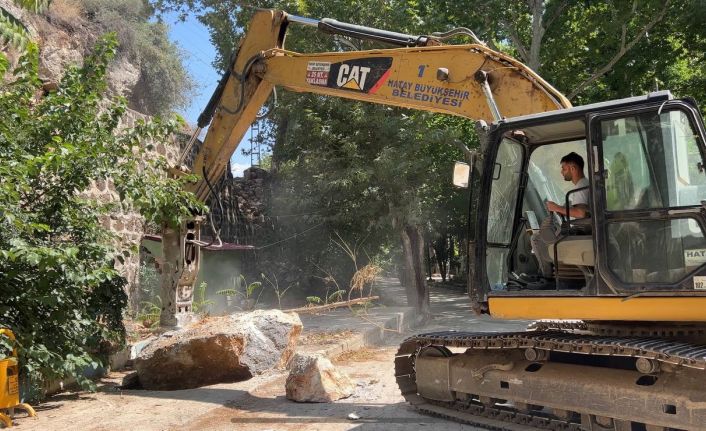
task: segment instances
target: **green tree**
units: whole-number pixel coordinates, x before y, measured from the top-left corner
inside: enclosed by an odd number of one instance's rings
[[[345,258],[330,240],[334,232],[339,232],[351,241],[362,241],[371,258],[394,245],[402,251],[401,272],[408,283],[408,300],[425,316],[429,309],[427,285],[422,271],[426,232],[439,224],[429,224],[427,217],[442,199],[431,196],[441,190],[448,193],[448,180],[453,158],[460,157],[459,151],[449,144],[454,131],[433,120],[434,116],[416,112],[311,95],[302,96],[284,93],[270,118],[270,141],[273,145],[272,165],[275,175],[271,204],[272,215],[278,222],[266,242],[279,244],[271,254],[271,262],[288,261],[305,276],[317,273],[316,268],[345,268]],[[291,13],[309,16],[346,17],[347,21],[385,28],[393,21],[397,31],[414,31],[414,23],[402,2],[387,2],[366,8],[366,2],[265,2],[254,5],[260,7],[279,7]],[[176,2],[161,3],[168,7],[191,7],[211,30],[212,40],[220,49],[219,67],[223,67],[254,10],[240,7],[234,2]],[[340,38],[323,35],[312,29],[291,26],[287,40],[288,48],[301,52],[318,52],[350,49]],[[381,46],[371,42],[351,41],[363,50]],[[280,219],[280,214],[303,216]],[[306,238],[299,237],[301,232],[306,232]],[[287,246],[280,246],[285,238]],[[347,274],[353,269],[349,263]]]
[[[139,79],[128,98],[129,107],[149,115],[165,115],[179,108],[185,108],[193,97],[196,84],[183,66],[182,61],[187,55],[176,45],[169,40],[168,27],[163,23],[151,21],[152,10],[144,0],[80,0],[85,16],[92,22],[97,24],[102,32],[116,32],[119,41],[118,56],[124,57],[139,68]]]
[[[45,379],[73,376],[86,386],[91,384],[83,375],[83,369],[100,366],[111,348],[123,342],[122,313],[126,304],[125,281],[115,269],[115,265],[132,251],[121,248],[118,238],[102,227],[98,218],[121,206],[139,211],[151,222],[176,225],[193,212],[205,210],[189,193],[182,191],[183,180],[172,180],[163,173],[164,159],[143,161],[148,144],[165,141],[178,124],[174,121],[140,122],[132,129],[119,126],[126,109],[125,100],[106,101],[106,69],[116,52],[117,40],[111,36],[99,41],[82,66],[69,68],[56,91],[43,95],[38,77],[38,55],[36,46],[31,44],[14,72],[13,80],[0,83],[0,214],[0,327],[8,327],[16,334],[23,374],[36,388]],[[84,192],[93,181],[111,178],[121,198],[119,204],[108,204],[92,198]],[[8,340],[1,337],[0,344],[7,346]]]
[[[704,19],[704,0],[614,0],[592,1],[555,0],[478,1],[445,1],[419,4],[413,8],[427,31],[437,31],[462,26],[472,28],[491,48],[503,51],[523,61],[565,94],[577,105],[646,93],[658,87],[672,89],[678,93],[687,88],[701,94],[701,87],[691,85],[696,75],[701,79],[703,67],[697,60],[703,57]]]

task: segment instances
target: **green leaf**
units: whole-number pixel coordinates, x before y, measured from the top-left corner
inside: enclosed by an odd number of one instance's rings
[[[7,58],[4,53],[0,52],[0,77],[4,76],[9,67],[9,62]]]
[[[312,304],[319,304],[323,301],[322,300],[320,297],[316,296],[307,296],[306,299],[307,303]]]

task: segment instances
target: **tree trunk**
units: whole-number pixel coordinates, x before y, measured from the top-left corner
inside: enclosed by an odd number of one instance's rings
[[[413,307],[416,302],[416,291],[414,281],[413,259],[411,256],[411,243],[409,238],[403,230],[401,235],[403,248],[403,264],[400,270],[401,276],[399,277],[400,283],[404,286],[405,290],[407,306]]]
[[[455,278],[458,272],[458,268],[456,268],[454,262],[458,261],[454,259],[455,255],[455,241],[453,236],[449,234],[448,239],[448,259],[449,265],[448,272],[450,279],[452,274]]]
[[[543,23],[545,8],[545,0],[532,0],[528,2],[530,6],[532,17],[532,38],[530,43],[529,62],[529,67],[536,72],[539,72],[541,65],[541,61],[540,56],[541,46],[545,30]]]
[[[447,281],[448,267],[448,263],[449,259],[447,241],[447,236],[444,232],[434,243],[435,253],[439,269],[443,282]]]
[[[470,272],[470,266],[472,263],[472,256],[469,255],[469,240],[467,236],[460,240],[460,245],[462,248],[461,252],[463,259],[462,264],[461,273],[464,279],[468,280]]]
[[[178,322],[176,318],[177,308],[176,304],[177,300],[177,288],[179,280],[179,274],[182,268],[182,259],[180,251],[180,230],[166,227],[162,231],[162,245],[163,259],[161,267],[161,277],[160,282],[161,286],[160,295],[161,301],[160,326],[164,328],[176,327]]]
[[[424,274],[424,240],[420,228],[417,226],[406,225],[401,233],[405,260],[410,273],[410,278],[412,282],[408,283],[414,292],[413,302],[418,318],[426,320],[430,314],[429,294]],[[408,305],[410,297],[408,292]]]
[[[424,250],[425,254],[425,263],[427,280],[431,281],[433,276],[435,262],[436,258],[433,243],[425,242]]]

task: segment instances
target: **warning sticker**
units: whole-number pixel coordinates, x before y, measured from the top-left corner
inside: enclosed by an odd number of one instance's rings
[[[706,290],[706,276],[694,276],[693,279],[694,289],[697,290]]]
[[[309,61],[307,67],[306,82],[313,85],[325,86],[327,85],[331,63],[327,62]]]
[[[694,277],[694,290],[706,290],[706,276],[702,275],[698,275]]]
[[[706,249],[693,249],[689,250],[684,250],[684,258],[685,266],[689,267],[698,266],[702,265],[702,264],[706,263]]]
[[[323,86],[335,89],[374,94],[386,81],[391,71],[392,57],[366,57],[364,58],[350,59],[340,62],[333,63],[317,61],[311,61],[307,63],[306,82],[312,85]]]
[[[17,376],[8,376],[8,393],[11,394],[16,394],[19,392],[18,387],[18,381]]]

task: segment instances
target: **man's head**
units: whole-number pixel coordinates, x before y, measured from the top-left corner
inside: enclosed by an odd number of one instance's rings
[[[565,181],[570,181],[575,182],[579,180],[584,177],[583,171],[584,165],[584,161],[582,157],[575,152],[571,152],[563,157],[560,161],[561,169],[561,173]]]

